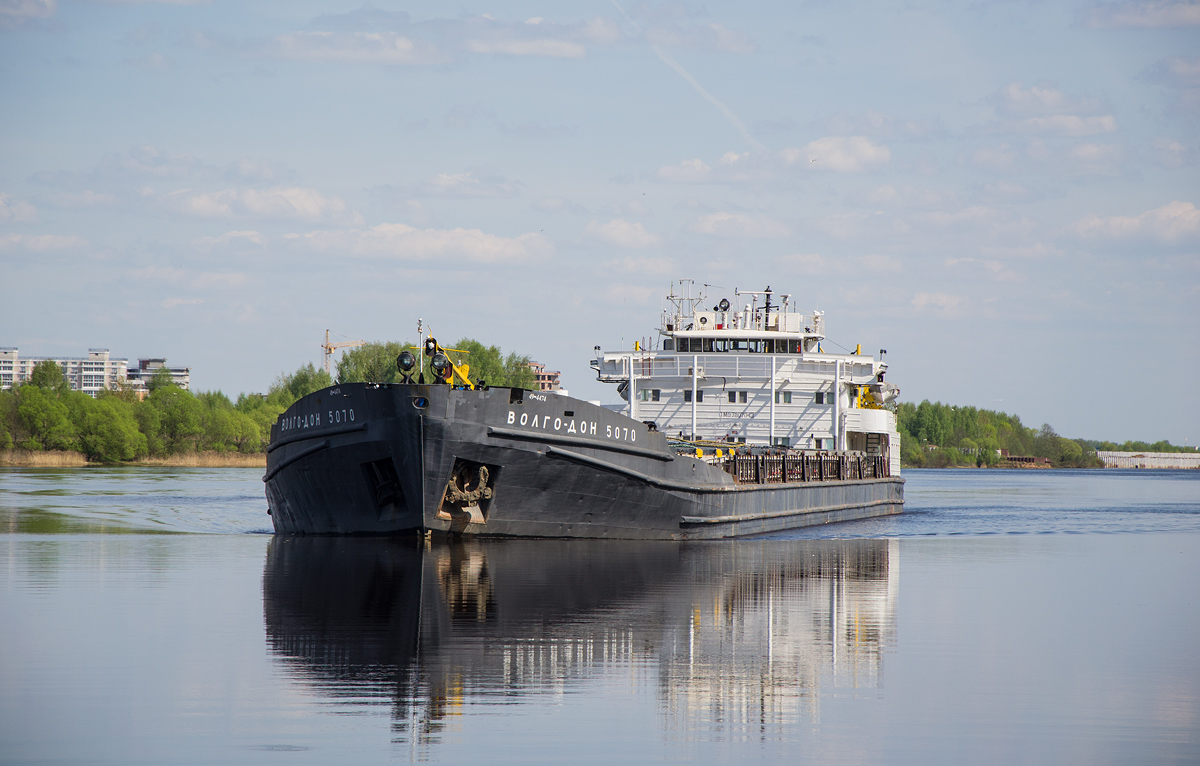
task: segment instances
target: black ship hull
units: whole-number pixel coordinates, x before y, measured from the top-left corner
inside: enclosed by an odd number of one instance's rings
[[[438,385],[347,384],[318,391],[296,402],[273,428],[264,483],[275,532],[290,534],[395,534],[420,530],[500,536],[648,539],[702,539],[728,537],[899,513],[903,507],[903,479],[891,477],[815,480],[805,468],[793,482],[738,484],[728,472],[701,459],[674,454],[663,435],[640,422],[586,402],[562,396],[504,388],[470,390]]]

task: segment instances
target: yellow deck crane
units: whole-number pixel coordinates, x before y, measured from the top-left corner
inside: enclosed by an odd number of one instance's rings
[[[324,370],[328,375],[330,372],[330,359],[334,350],[347,347],[354,347],[363,345],[367,342],[363,340],[358,340],[330,343],[330,332],[327,328],[325,335],[325,341],[321,346],[324,352]]]

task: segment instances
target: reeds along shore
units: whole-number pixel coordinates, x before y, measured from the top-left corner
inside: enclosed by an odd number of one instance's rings
[[[51,468],[98,466],[150,466],[173,467],[266,467],[266,457],[265,453],[251,454],[207,452],[178,454],[160,457],[149,457],[126,462],[116,463],[89,462],[81,452],[50,450],[44,451],[0,450],[0,466]]]

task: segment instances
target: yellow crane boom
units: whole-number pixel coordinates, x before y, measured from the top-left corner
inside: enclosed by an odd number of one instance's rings
[[[325,341],[321,346],[324,352],[324,370],[328,375],[330,372],[330,358],[334,350],[346,347],[354,347],[363,345],[367,342],[363,340],[358,340],[330,343],[330,332],[327,328],[325,335]]]

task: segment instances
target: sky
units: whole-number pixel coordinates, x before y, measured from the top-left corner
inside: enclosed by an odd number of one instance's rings
[[[191,368],[194,389],[261,393],[280,374],[320,361],[325,329],[342,339],[415,340],[418,318],[446,343],[466,336],[543,361],[576,397],[617,401],[588,367],[595,345],[617,351],[654,336],[671,281],[692,278],[716,301],[737,289],[788,292],[802,309],[825,311],[829,350],[885,348],[900,397],[1001,410],[1080,439],[1200,440],[1200,2],[788,2],[784,3],[480,2],[105,2],[0,0],[0,343],[29,356],[82,356],[95,346],[131,360],[155,356]]]

